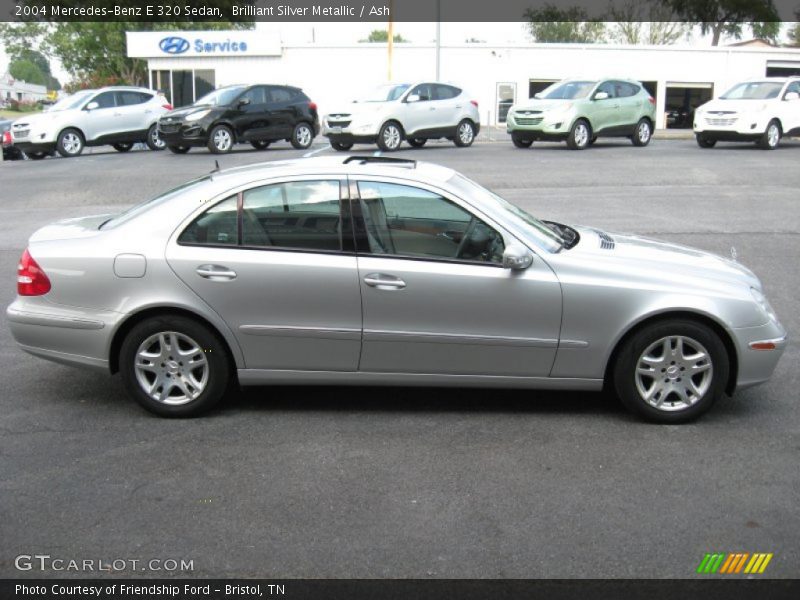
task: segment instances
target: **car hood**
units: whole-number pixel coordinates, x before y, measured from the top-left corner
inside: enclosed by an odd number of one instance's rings
[[[545,112],[556,109],[562,108],[568,104],[576,102],[576,100],[543,99],[531,99],[512,106],[511,110],[516,112],[529,110]]]
[[[653,278],[672,277],[697,281],[705,280],[747,285],[761,289],[761,283],[751,270],[737,262],[712,253],[687,246],[661,241],[626,233],[606,232],[586,227],[576,227],[581,237],[580,243],[567,252],[582,256],[592,255],[593,260],[607,260],[619,264],[620,270],[628,267],[650,273]]]
[[[762,109],[765,104],[769,102],[768,100],[730,100],[718,99],[709,102],[701,106],[698,110],[702,112],[724,111],[727,112],[750,112]]]
[[[57,120],[68,119],[81,111],[74,109],[70,109],[68,110],[47,112],[23,116],[15,120],[12,126],[18,124],[25,124],[29,126],[45,125]]]
[[[166,112],[161,117],[161,119],[173,119],[171,118],[181,119],[192,113],[201,111],[202,110],[216,110],[221,107],[214,105],[191,105],[189,106],[183,107]]]
[[[387,101],[385,102],[352,102],[345,104],[336,106],[334,110],[329,110],[326,116],[330,115],[349,114],[369,114],[381,111],[393,105],[397,101]]]

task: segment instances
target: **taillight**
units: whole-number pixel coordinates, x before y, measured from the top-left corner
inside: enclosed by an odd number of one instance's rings
[[[651,104],[654,105],[656,104],[656,101],[654,97],[650,96],[648,99]]]
[[[2,139],[2,143],[5,145],[10,145],[12,142],[11,134],[10,131],[7,131],[3,133]]]
[[[173,106],[171,104],[167,103],[165,104],[163,104],[162,107],[168,110],[173,110]]]
[[[51,289],[51,284],[49,279],[45,273],[31,256],[27,248],[23,254],[18,265],[17,286],[17,293],[21,296],[39,296],[48,293]]]
[[[474,100],[471,100],[470,103],[477,108],[478,108],[478,101]]]
[[[311,101],[308,104],[309,109],[313,111],[316,111],[317,109],[317,105],[315,102]]]

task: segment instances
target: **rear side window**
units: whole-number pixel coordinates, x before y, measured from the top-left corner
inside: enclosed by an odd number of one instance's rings
[[[271,87],[269,93],[271,102],[276,103],[283,103],[288,102],[292,100],[292,93],[288,89],[284,88],[276,87]]]
[[[618,98],[632,97],[638,93],[640,89],[638,86],[625,82],[614,82],[615,93]]]
[[[178,240],[179,243],[206,245],[227,245],[234,246],[238,244],[237,207],[237,197],[233,196],[215,205],[197,218],[183,231]]]
[[[132,91],[124,91],[120,92],[117,92],[117,106],[128,106],[140,104],[147,102],[152,99],[151,95],[140,92]]]
[[[445,100],[454,98],[460,94],[461,90],[453,86],[445,85],[437,85],[435,91],[437,100]]]

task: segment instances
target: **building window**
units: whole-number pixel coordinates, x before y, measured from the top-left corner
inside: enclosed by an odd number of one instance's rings
[[[215,89],[215,70],[199,69],[197,70],[161,70],[151,71],[151,88],[163,92],[173,106],[178,107],[192,104],[198,99]]]

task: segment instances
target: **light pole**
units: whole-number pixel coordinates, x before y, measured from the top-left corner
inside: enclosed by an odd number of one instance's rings
[[[440,65],[441,45],[440,41],[441,29],[441,0],[436,0],[436,35],[435,56],[435,78],[438,83],[440,80]]]

